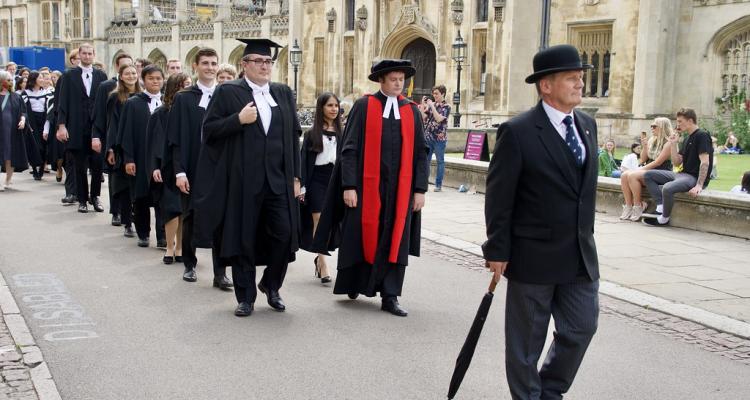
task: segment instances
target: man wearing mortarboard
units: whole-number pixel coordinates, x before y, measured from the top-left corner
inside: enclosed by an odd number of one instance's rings
[[[218,250],[221,257],[231,261],[235,293],[238,304],[234,314],[241,317],[252,314],[256,297],[256,266],[266,266],[257,288],[266,295],[268,304],[276,311],[284,311],[286,307],[279,293],[286,273],[288,263],[294,259],[299,246],[299,205],[296,199],[300,194],[300,161],[299,140],[301,128],[296,115],[295,98],[290,88],[286,84],[271,82],[271,73],[280,45],[267,39],[239,39],[247,45],[242,58],[243,78],[226,82],[217,87],[203,123],[203,145],[198,164],[197,179],[194,186],[195,224],[194,241],[198,247],[209,247],[214,236],[222,237]]]
[[[316,253],[339,248],[337,275],[333,294],[346,294],[354,300],[360,293],[372,298],[379,292],[382,299],[381,309],[395,315],[405,317],[407,313],[396,299],[400,296],[409,255],[419,256],[420,232],[420,211],[425,201],[424,194],[428,187],[425,165],[427,149],[424,140],[421,115],[415,104],[401,95],[405,80],[414,75],[415,71],[409,60],[386,60],[373,63],[369,80],[380,83],[380,90],[357,100],[349,113],[342,145],[313,244]]]

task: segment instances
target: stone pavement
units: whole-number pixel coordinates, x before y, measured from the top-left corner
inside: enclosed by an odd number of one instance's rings
[[[750,241],[736,238],[670,227],[662,228],[645,226],[641,223],[620,221],[617,215],[597,213],[595,231],[602,280],[610,282],[680,304],[685,304],[742,322],[746,326],[750,319]],[[458,193],[454,188],[444,188],[443,192],[437,193],[430,191],[427,196],[422,225],[425,237],[449,246],[476,254],[482,254],[479,246],[485,240],[484,207],[485,196],[481,194]]]

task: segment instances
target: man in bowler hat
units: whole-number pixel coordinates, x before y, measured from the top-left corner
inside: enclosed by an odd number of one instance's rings
[[[597,127],[594,119],[574,108],[582,102],[583,70],[593,67],[583,64],[576,49],[568,44],[542,49],[533,59],[534,73],[526,78],[526,82],[535,85],[541,100],[534,108],[511,119],[499,127],[494,153],[488,172],[485,211],[488,238],[483,247],[484,257],[496,281],[503,275],[508,279],[505,325],[506,351],[506,374],[513,399],[560,399],[569,390],[589,344],[597,328],[599,275],[597,254],[593,235],[597,176]],[[550,316],[554,317],[555,329],[554,338],[541,369],[537,369],[538,360],[544,347]]]

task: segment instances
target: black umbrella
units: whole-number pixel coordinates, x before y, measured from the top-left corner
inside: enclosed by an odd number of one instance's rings
[[[456,361],[456,365],[450,383],[448,395],[448,399],[453,399],[467,371],[470,364],[477,345],[478,340],[489,311],[494,295],[494,291],[497,284],[493,277],[489,287],[488,292],[484,295],[465,342],[461,349]]]

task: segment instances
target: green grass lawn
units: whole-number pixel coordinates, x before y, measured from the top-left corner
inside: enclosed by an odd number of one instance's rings
[[[715,156],[715,161],[718,160],[718,178],[710,181],[709,189],[720,191],[729,191],[733,186],[738,185],[744,172],[750,170],[750,155],[746,154],[740,155],[733,155],[719,154]],[[620,159],[629,152],[629,149],[619,148],[616,151],[616,158]],[[446,153],[446,157],[463,158],[463,153]]]

